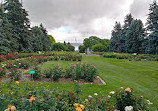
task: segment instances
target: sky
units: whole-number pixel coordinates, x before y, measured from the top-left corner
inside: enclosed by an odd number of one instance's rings
[[[40,25],[38,24],[42,23],[47,30],[49,35],[50,34],[54,37],[57,42],[61,42],[65,41],[73,43],[75,42],[82,43],[84,39],[84,38],[88,38],[90,36],[95,36],[99,37],[103,39],[110,39],[111,37],[111,31],[112,31],[116,21],[120,21],[123,25],[124,17],[129,13],[130,13],[137,19],[141,19],[145,25],[148,12],[149,6],[153,1],[154,0],[22,0],[24,8],[28,11],[32,26]]]

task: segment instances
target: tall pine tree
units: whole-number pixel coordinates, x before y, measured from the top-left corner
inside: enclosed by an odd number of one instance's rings
[[[127,31],[129,29],[130,25],[134,19],[131,14],[127,14],[124,21],[124,25],[122,27],[122,32],[121,36],[119,40],[119,43],[118,52],[126,52],[125,48],[125,44]]]
[[[148,37],[146,39],[146,43],[143,44],[147,46],[144,47],[146,47],[145,49],[145,53],[154,54],[158,54],[158,6],[155,0],[153,3],[153,4],[150,5],[149,12],[147,20],[147,30],[149,33]]]
[[[15,39],[13,38],[12,37],[12,33],[11,24],[9,23],[7,18],[6,17],[6,13],[4,13],[4,8],[3,4],[0,4],[0,51],[3,51],[9,53],[7,52],[11,52],[17,49],[16,44],[17,43]]]
[[[136,20],[138,19],[134,20],[133,21],[127,31],[126,37],[125,40],[125,44],[126,52],[131,53],[142,53],[142,45],[144,38],[145,33],[144,35],[145,28],[144,30],[143,25],[143,24],[141,20]]]
[[[31,39],[32,39],[30,34],[29,32],[30,26],[30,22],[28,18],[27,19],[28,14],[26,10],[24,9],[23,8],[22,4],[18,1],[20,0],[5,0],[5,4],[4,2],[5,7],[5,11],[7,11],[7,18],[9,22],[10,23],[12,24],[12,28],[13,34],[12,32],[12,37],[17,40],[18,44],[17,43],[18,49],[19,51],[30,52],[32,51]]]
[[[109,50],[111,52],[118,52],[118,48],[120,44],[119,45],[119,41],[121,36],[122,27],[121,29],[121,24],[118,22],[116,22],[114,28],[114,30],[112,32],[112,36],[110,41]]]

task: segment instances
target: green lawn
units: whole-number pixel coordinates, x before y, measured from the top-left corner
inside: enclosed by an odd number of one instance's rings
[[[116,89],[122,86],[123,87],[128,87],[132,88],[140,95],[141,95],[150,100],[154,103],[154,106],[158,106],[158,62],[156,61],[134,61],[122,60],[112,59],[100,57],[83,57],[83,61],[94,64],[97,68],[102,79],[106,81],[107,85],[107,88]]]
[[[98,71],[98,75],[108,84],[106,85],[94,85],[86,84],[82,85],[82,93],[81,97],[86,99],[88,95],[92,95],[95,93],[101,94],[108,95],[109,92],[115,90],[119,90],[120,87],[128,87],[133,88],[136,93],[143,96],[147,99],[154,103],[152,107],[157,107],[158,105],[158,62],[156,61],[136,61],[120,60],[107,58],[92,56],[84,56],[82,62],[85,62],[93,64],[97,67]],[[52,88],[56,88],[59,90],[73,91],[73,84],[69,84],[49,83],[29,83],[32,84],[37,84],[38,86],[42,85],[43,86],[48,86],[48,85]],[[68,61],[51,61],[42,65],[41,68],[43,70],[52,66],[52,64],[60,64],[65,67],[66,66],[72,63],[76,63],[78,62]]]

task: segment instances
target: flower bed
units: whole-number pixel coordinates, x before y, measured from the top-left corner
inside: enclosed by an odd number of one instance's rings
[[[2,62],[8,60],[13,60],[17,59],[17,55],[13,53],[12,54],[0,55],[0,62]]]
[[[34,69],[35,73],[33,77],[36,81],[37,77],[38,79],[41,78],[49,78],[54,81],[56,81],[60,78],[62,77],[74,79],[72,80],[78,80],[82,79],[86,81],[87,82],[93,82],[97,75],[97,70],[95,66],[91,64],[83,63],[84,64],[78,63],[76,64],[70,64],[68,67],[64,68],[59,65],[52,65],[52,67],[48,69],[47,68],[44,72],[40,72],[40,68],[36,67]]]
[[[115,111],[125,111],[141,111],[149,111],[150,109],[149,105],[152,104],[149,100],[145,100],[144,97],[140,96],[136,96],[135,92],[131,88],[127,88],[125,89],[121,87],[121,90],[117,92],[113,91],[110,92],[109,95],[99,95],[95,92],[94,95],[90,95],[85,99],[81,99],[79,95],[81,94],[80,86],[76,81],[74,84],[74,92],[70,92],[58,91],[49,87],[41,87],[43,86],[37,87],[26,84],[20,85],[22,84],[17,81],[15,83],[11,83],[1,84],[0,89],[4,89],[6,90],[1,90],[0,95],[0,107],[2,111],[6,110],[7,111],[13,109],[17,111],[35,111],[33,110],[39,111],[43,111],[41,110],[48,111]]]
[[[108,52],[103,54],[102,52],[101,55],[105,58],[109,58],[124,59],[128,59],[130,61],[144,61],[142,60],[149,61],[158,61],[158,55],[146,54],[137,54],[139,55],[124,53],[118,53]],[[96,53],[99,54],[101,53]]]

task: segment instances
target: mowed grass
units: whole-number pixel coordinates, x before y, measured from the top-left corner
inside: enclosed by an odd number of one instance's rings
[[[83,61],[93,64],[97,67],[99,74],[103,80],[107,83],[107,88],[116,89],[122,86],[123,87],[128,87],[133,88],[135,92],[137,92],[138,95],[141,95],[148,99],[155,104],[152,105],[156,107],[158,106],[158,62],[156,61],[133,61],[123,60],[111,59],[107,58],[90,56],[91,57],[83,57]]]

